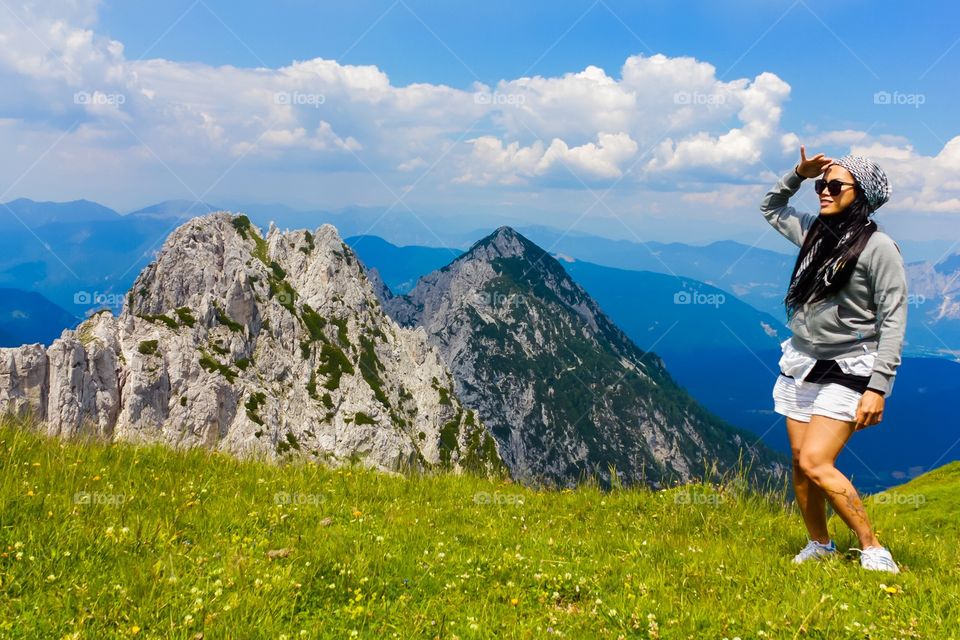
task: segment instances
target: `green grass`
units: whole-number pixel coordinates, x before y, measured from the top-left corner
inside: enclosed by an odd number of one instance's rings
[[[735,481],[720,488],[698,485],[659,492],[636,488],[603,492],[589,482],[572,491],[536,491],[496,480],[447,474],[400,477],[352,467],[334,470],[315,464],[261,464],[203,450],[177,452],[158,445],[138,447],[51,439],[7,422],[0,427],[0,638],[194,638],[313,637],[414,638],[952,638],[960,627],[960,555],[957,550],[960,467],[957,463],[868,502],[882,541],[891,548],[905,571],[897,576],[861,571],[853,553],[822,564],[794,566],[788,560],[806,542],[799,517],[780,494],[741,493]],[[835,518],[831,529],[843,550],[855,541]]]
[[[139,317],[152,323],[161,323],[165,325],[169,328],[175,330],[179,327],[178,323],[172,318],[164,314],[151,315],[147,314],[139,316]]]
[[[226,378],[232,384],[235,380],[238,374],[229,366],[221,363],[205,352],[201,351],[201,356],[198,362],[202,368],[209,372],[218,372]]]
[[[243,333],[243,325],[232,320],[222,308],[218,305],[214,304],[217,319],[219,323],[227,327],[231,332]]]
[[[157,352],[158,346],[158,340],[147,340],[139,343],[138,348],[139,353],[146,355],[153,355]]]
[[[175,313],[181,324],[191,328],[197,323],[190,309],[185,307],[175,309]]]

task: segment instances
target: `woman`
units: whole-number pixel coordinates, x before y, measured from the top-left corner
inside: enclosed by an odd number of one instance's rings
[[[801,161],[767,193],[760,207],[768,223],[800,248],[785,300],[792,337],[782,342],[781,371],[773,390],[776,412],[785,415],[793,457],[793,477],[796,499],[808,532],[808,543],[794,558],[795,563],[834,556],[836,547],[827,530],[826,500],[859,538],[862,568],[899,573],[899,569],[888,550],[878,542],[861,500],[851,482],[835,466],[836,457],[855,431],[880,423],[900,363],[907,313],[907,290],[905,270],[899,248],[891,237],[879,229],[870,216],[889,199],[891,191],[886,175],[872,160],[850,154],[835,161],[820,154],[808,159],[801,144]],[[797,212],[788,202],[805,180],[824,174],[813,186],[820,199],[820,215]]]

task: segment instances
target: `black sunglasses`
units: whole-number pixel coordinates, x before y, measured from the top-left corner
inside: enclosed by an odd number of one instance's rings
[[[817,179],[814,184],[814,189],[817,194],[821,194],[824,190],[826,188],[831,196],[836,196],[840,194],[844,185],[854,186],[856,183],[844,182],[837,179],[830,180],[829,182],[823,179]]]

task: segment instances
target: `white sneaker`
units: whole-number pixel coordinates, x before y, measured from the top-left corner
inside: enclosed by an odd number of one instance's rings
[[[887,548],[881,546],[879,547],[869,547],[863,550],[854,548],[850,550],[860,551],[861,555],[861,565],[863,569],[885,571],[896,574],[900,572],[898,567],[891,554]]]
[[[809,538],[807,545],[794,557],[793,562],[798,563],[813,559],[823,559],[831,556],[836,553],[836,547],[834,542],[831,538],[829,545],[825,545]]]

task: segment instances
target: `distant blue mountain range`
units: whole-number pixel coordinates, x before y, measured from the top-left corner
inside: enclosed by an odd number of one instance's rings
[[[76,316],[83,316],[104,305],[118,309],[136,274],[149,262],[169,233],[186,219],[221,207],[208,203],[172,199],[123,214],[93,202],[50,203],[19,199],[0,206],[0,286],[38,292]],[[677,279],[687,278],[729,293],[780,323],[785,322],[782,299],[796,255],[760,249],[729,240],[703,245],[615,240],[538,225],[516,226],[518,231],[571,266],[584,262],[598,266],[663,274]],[[386,214],[379,208],[352,207],[336,211],[299,211],[279,205],[234,205],[232,209],[245,211],[262,228],[272,221],[282,228],[315,228],[326,221],[335,225],[342,236],[363,243],[382,243],[377,250],[389,253],[397,245],[396,238],[406,239],[406,258],[396,263],[382,260],[385,281],[397,294],[409,291],[418,276],[447,262],[492,230],[474,227],[469,217],[445,216],[425,221],[411,212],[399,210]],[[913,300],[904,352],[909,355],[960,358],[960,254],[952,254],[934,263],[909,263],[910,289],[924,293]],[[570,266],[581,270],[581,278],[591,277],[586,267]],[[635,318],[620,318],[619,322],[636,322]],[[611,278],[630,276],[610,273]]]
[[[116,220],[120,217],[118,213],[112,209],[91,201],[81,200],[66,202],[39,202],[24,198],[20,198],[0,205],[0,229],[5,229],[27,226],[34,227],[57,223],[68,223]]]
[[[461,249],[414,246],[399,247],[388,242],[380,236],[349,236],[343,240],[354,249],[360,257],[367,256],[375,263],[382,279],[394,294],[406,294],[411,290],[421,276],[442,267],[464,253]]]

